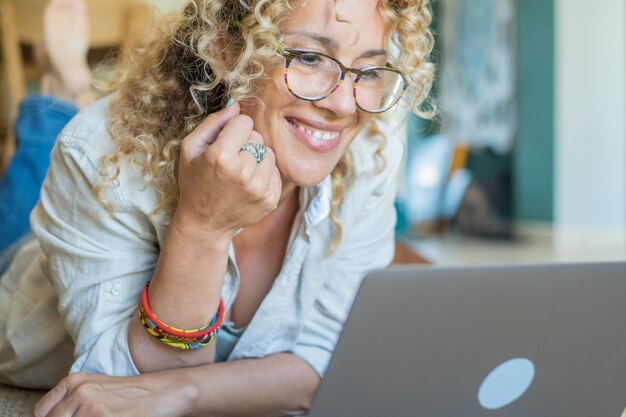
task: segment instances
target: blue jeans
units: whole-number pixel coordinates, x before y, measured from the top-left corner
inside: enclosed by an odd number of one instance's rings
[[[15,249],[15,243],[26,235],[30,231],[29,220],[29,215],[38,200],[41,186],[49,165],[50,152],[57,137],[63,128],[78,111],[74,105],[51,97],[33,95],[24,99],[20,105],[19,112],[14,128],[16,143],[16,151],[0,182],[0,255],[0,259],[7,258],[8,252],[15,252],[7,249]]]

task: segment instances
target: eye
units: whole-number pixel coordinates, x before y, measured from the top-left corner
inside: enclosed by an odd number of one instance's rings
[[[304,54],[296,56],[294,60],[296,64],[308,67],[318,67],[322,65],[323,61],[323,57],[316,54],[311,53],[309,54]]]
[[[361,78],[360,76],[360,81],[370,83],[376,83],[381,81],[384,77],[384,73],[385,71],[381,69],[371,69],[364,72],[363,72]]]

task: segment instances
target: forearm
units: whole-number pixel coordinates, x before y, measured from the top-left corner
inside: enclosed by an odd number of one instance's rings
[[[191,417],[263,417],[293,415],[299,415],[307,412],[320,381],[318,374],[303,360],[291,354],[283,353],[259,359],[246,359],[175,370],[183,374],[175,379],[185,381],[195,388],[197,395],[192,405],[193,412],[187,415]]]
[[[149,304],[152,311],[158,318],[169,325],[179,328],[192,329],[205,326],[217,312],[227,266],[229,241],[228,239],[194,227],[175,215],[164,242],[157,266],[149,287]],[[214,346],[192,351],[173,348],[161,342],[147,333],[137,318],[133,316],[129,330],[129,347],[135,364],[140,372],[148,372],[163,369],[204,364],[214,362]]]
[[[113,416],[192,417],[242,417],[299,415],[307,411],[320,380],[315,371],[302,360],[291,354],[280,354],[260,359],[250,359],[154,372],[132,377],[119,377],[82,373],[74,373],[65,378],[38,403],[35,409],[35,417],[48,417],[64,415]]]

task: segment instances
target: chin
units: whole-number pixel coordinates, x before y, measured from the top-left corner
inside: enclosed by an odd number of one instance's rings
[[[309,187],[317,185],[330,175],[335,166],[316,169],[307,169],[303,166],[281,168],[280,166],[278,167],[284,180],[299,187]]]
[[[314,186],[320,183],[331,174],[347,150],[349,143],[343,142],[331,152],[314,152],[298,144],[295,149],[291,149],[287,155],[276,155],[277,159],[277,166],[284,180],[294,184],[299,187],[309,187]]]

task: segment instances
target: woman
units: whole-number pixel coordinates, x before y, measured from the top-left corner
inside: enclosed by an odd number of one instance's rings
[[[432,46],[428,1],[388,0],[271,1],[191,0],[174,27],[131,60],[114,95],[77,115],[60,137],[52,155],[52,164],[31,222],[44,255],[40,264],[29,261],[40,252],[36,241],[26,245],[3,280],[18,288],[21,295],[32,287],[23,282],[37,282],[38,291],[49,281],[50,294],[58,294],[59,320],[52,324],[69,329],[70,341],[49,324],[44,328],[55,343],[32,343],[43,329],[31,320],[27,327],[32,344],[49,350],[30,356],[30,362],[15,348],[11,380],[29,382],[27,370],[46,368],[50,379],[70,370],[115,376],[72,373],[40,402],[36,415],[283,415],[305,412],[323,375],[361,278],[368,270],[387,266],[393,255],[394,183],[402,152],[400,144],[376,134],[374,115],[390,109],[406,90],[415,110],[427,92],[433,69],[424,61]],[[21,297],[33,305],[20,311],[44,310],[49,317],[57,302],[53,296]],[[400,53],[396,60],[387,52],[391,37],[395,32]],[[356,138],[359,131],[370,125],[370,136]],[[66,356],[68,346],[74,346],[74,358]]]

